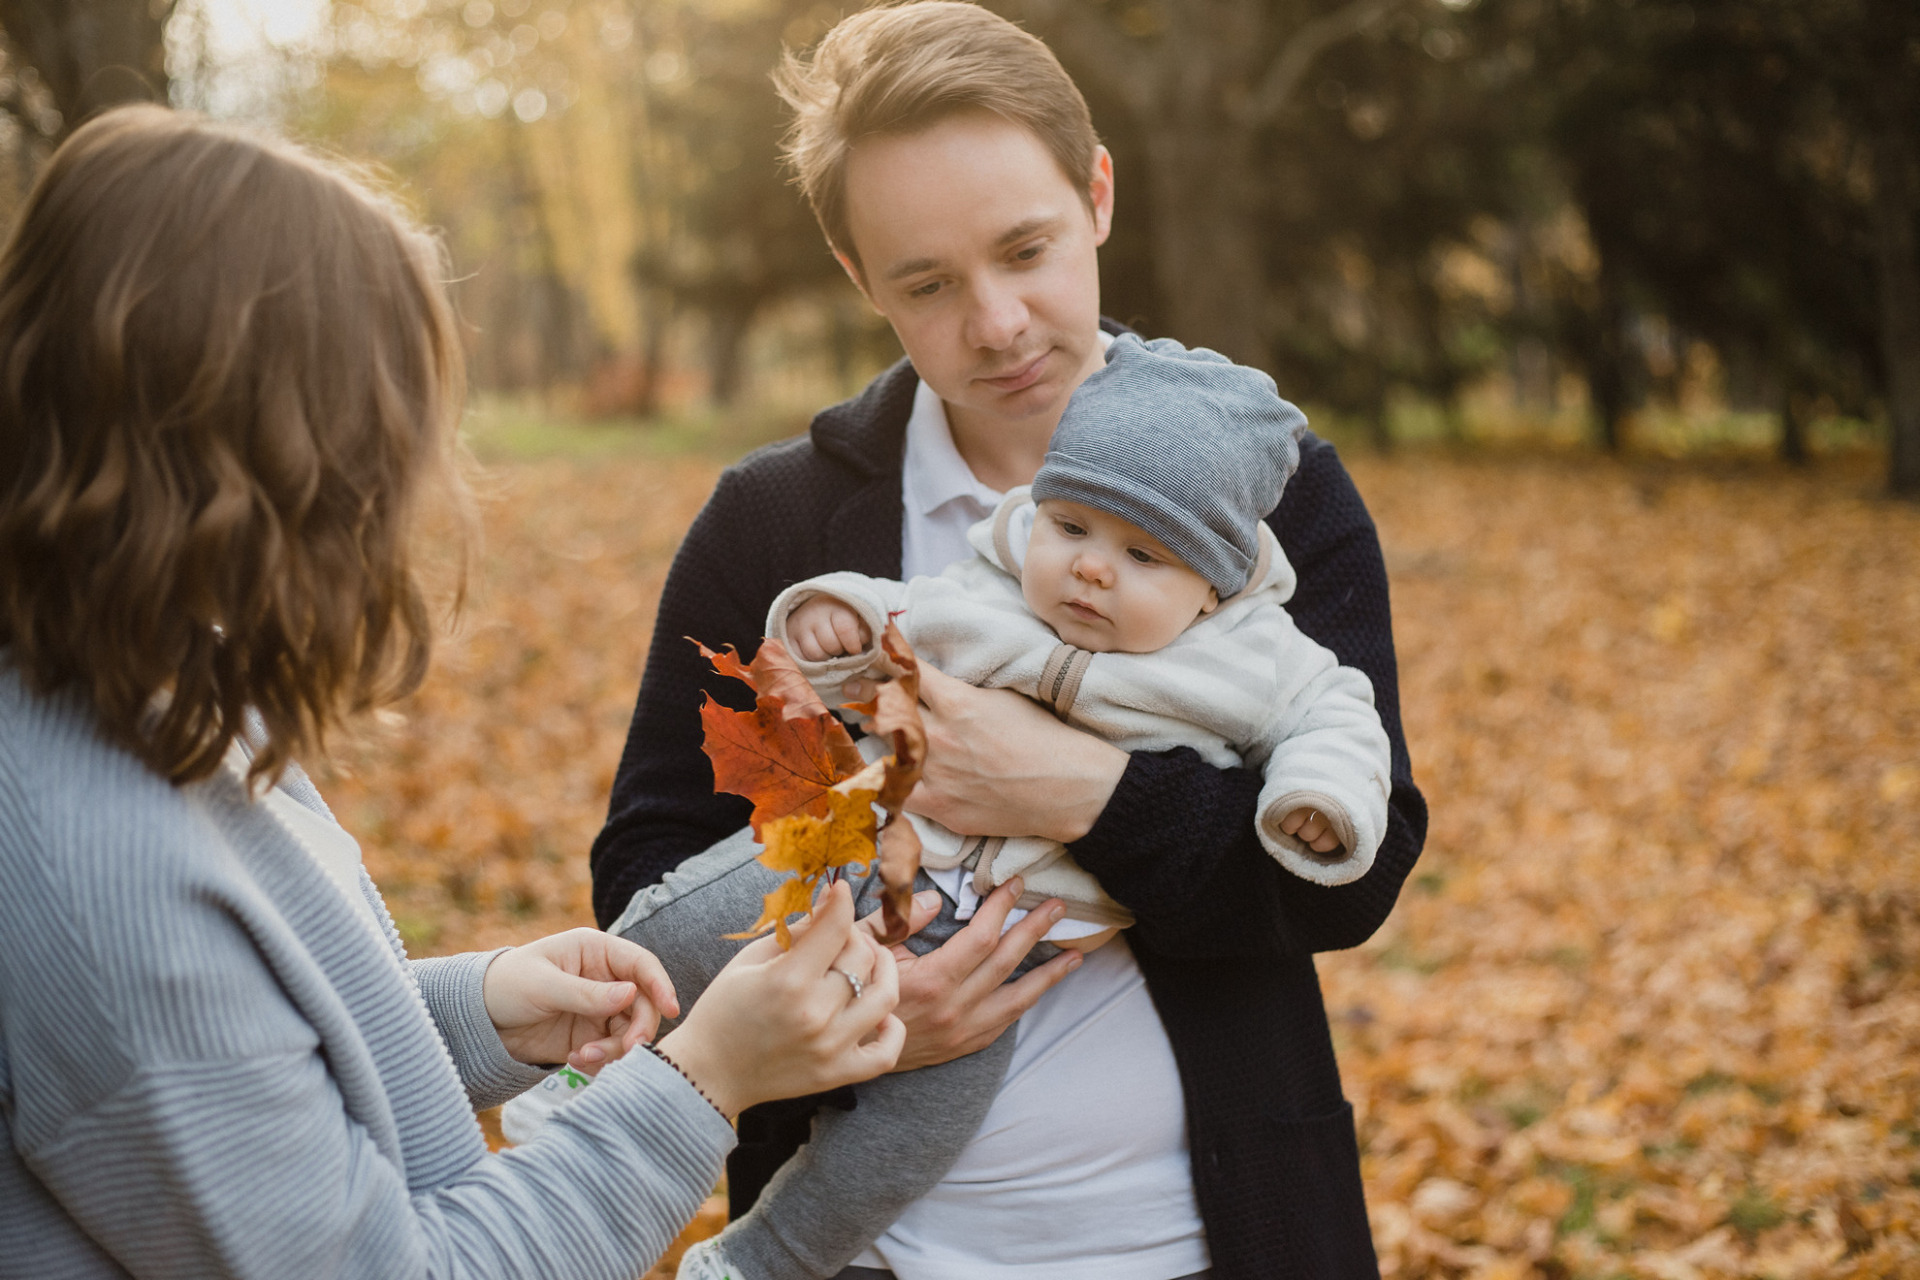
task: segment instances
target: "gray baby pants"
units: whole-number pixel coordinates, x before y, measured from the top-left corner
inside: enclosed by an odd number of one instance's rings
[[[830,1280],[910,1206],[939,1182],[977,1131],[1007,1070],[1015,1038],[1008,1032],[979,1052],[943,1064],[880,1077],[856,1087],[856,1110],[823,1109],[814,1117],[810,1141],[780,1169],[746,1215],[729,1225],[721,1241],[726,1257],[754,1280]],[[686,862],[637,895],[610,930],[653,951],[665,968],[683,1007],[689,1009],[716,973],[745,943],[722,935],[744,931],[758,918],[763,897],[785,877],[756,861],[761,848],[746,829]],[[961,927],[952,900],[944,900],[941,916],[907,941],[915,954],[927,953]],[[856,891],[856,909],[862,915],[878,907],[878,879],[872,876]],[[1022,962],[1022,972],[1056,951],[1043,942]],[[922,873],[915,889],[935,887]]]

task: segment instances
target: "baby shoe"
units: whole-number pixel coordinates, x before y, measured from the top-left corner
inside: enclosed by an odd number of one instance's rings
[[[746,1280],[743,1274],[731,1266],[721,1248],[720,1239],[716,1236],[693,1244],[681,1258],[675,1280]]]
[[[569,1067],[563,1066],[538,1084],[507,1102],[501,1109],[501,1131],[508,1141],[516,1145],[528,1142],[562,1107],[582,1094],[591,1082],[591,1078]]]

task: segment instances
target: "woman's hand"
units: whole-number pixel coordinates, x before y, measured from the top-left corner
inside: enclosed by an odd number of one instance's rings
[[[626,939],[589,928],[578,928],[500,953],[489,966],[482,984],[487,1011],[509,1055],[530,1066],[564,1061],[579,1070],[592,1072],[652,1036],[663,1016],[677,1017],[679,1010],[672,984],[654,955]]]
[[[921,663],[920,692],[928,738],[927,766],[906,807],[965,835],[1039,835],[1067,843],[1084,836],[1098,820],[1128,764],[1127,752],[1061,722],[1037,703],[1012,691],[977,689]],[[846,690],[852,699],[864,696],[851,681]]]
[[[899,995],[895,959],[867,930],[856,927],[850,888],[843,881],[832,886],[806,922],[794,928],[793,948],[783,953],[772,935],[748,945],[721,970],[679,1026],[659,1041],[659,1049],[729,1116],[759,1102],[817,1092],[877,1076],[892,1067],[900,1053],[906,1030],[893,1012]]]

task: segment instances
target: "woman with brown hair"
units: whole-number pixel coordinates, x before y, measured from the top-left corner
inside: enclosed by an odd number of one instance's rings
[[[828,898],[791,951],[751,946],[652,1052],[622,1056],[680,1011],[659,963],[635,945],[584,929],[498,952],[409,962],[358,854],[299,768],[348,717],[406,694],[426,672],[433,624],[415,565],[414,526],[423,506],[462,493],[452,463],[463,372],[437,245],[387,199],[305,152],[153,108],[111,112],[80,129],[49,161],[0,257],[0,1276],[636,1276],[657,1257],[714,1183],[741,1107],[869,1077],[893,1064],[901,1043],[892,957],[855,925],[844,888]],[[527,1146],[489,1156],[472,1113],[525,1089],[561,1060],[602,1072],[593,1094]]]

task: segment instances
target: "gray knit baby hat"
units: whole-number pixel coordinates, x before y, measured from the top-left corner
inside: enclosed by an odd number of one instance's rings
[[[1105,366],[1091,374],[1072,395],[1030,491],[1035,502],[1061,498],[1128,520],[1154,537],[1226,598],[1244,589],[1259,555],[1258,525],[1278,504],[1285,483],[1297,467],[1305,414],[1279,397],[1273,379],[1204,348],[1188,349],[1170,338],[1146,341],[1130,334],[1118,336],[1107,350]]]

